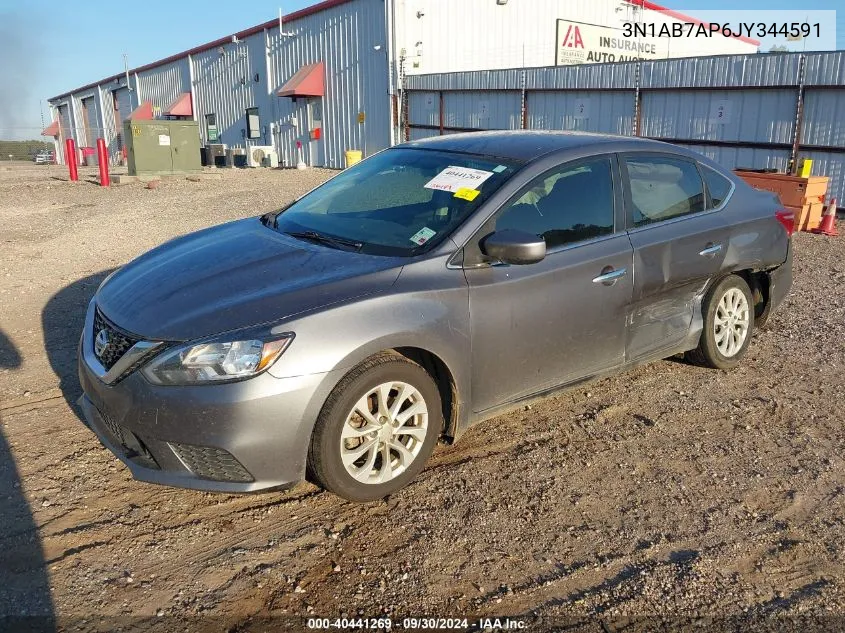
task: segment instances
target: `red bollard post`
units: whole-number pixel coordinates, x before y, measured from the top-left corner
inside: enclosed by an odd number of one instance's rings
[[[97,148],[100,183],[101,186],[106,187],[110,186],[108,159],[105,142],[103,138],[97,138]]]
[[[69,171],[69,176],[71,181],[78,181],[78,171],[76,149],[74,140],[71,138],[66,139],[66,160]]]

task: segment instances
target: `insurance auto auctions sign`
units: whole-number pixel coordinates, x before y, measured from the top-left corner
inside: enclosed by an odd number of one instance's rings
[[[556,54],[556,65],[566,65],[592,63],[625,62],[641,59],[661,59],[666,57],[666,52],[656,38],[624,37],[622,29],[560,19],[557,21]]]

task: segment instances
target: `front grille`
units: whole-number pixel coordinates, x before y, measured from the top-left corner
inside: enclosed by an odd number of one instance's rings
[[[250,482],[255,480],[251,475],[235,457],[228,452],[220,448],[199,446],[185,444],[171,443],[170,446],[190,471],[201,478],[210,480],[232,482]]]
[[[92,336],[92,343],[96,352],[96,343],[97,337],[100,332],[105,331],[107,337],[108,343],[102,351],[97,357],[105,369],[108,370],[132,347],[142,339],[134,337],[120,330],[104,318],[99,309],[96,309],[94,317]]]

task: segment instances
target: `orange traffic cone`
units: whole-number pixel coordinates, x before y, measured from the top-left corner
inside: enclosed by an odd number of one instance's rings
[[[836,198],[832,198],[830,202],[824,210],[821,223],[817,229],[813,229],[813,233],[821,234],[829,236],[839,236],[836,227],[836,216],[837,202]]]

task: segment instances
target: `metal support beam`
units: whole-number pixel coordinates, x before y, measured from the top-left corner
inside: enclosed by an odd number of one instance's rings
[[[804,113],[804,101],[805,91],[804,87],[805,81],[805,75],[806,57],[803,53],[799,56],[798,87],[796,103],[796,115],[795,119],[793,140],[788,172],[793,175],[797,174],[797,158],[800,147],[800,141],[802,132]]]
[[[439,91],[439,135],[443,136],[444,128],[444,98],[443,91]]]

